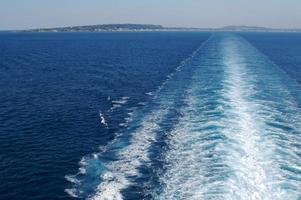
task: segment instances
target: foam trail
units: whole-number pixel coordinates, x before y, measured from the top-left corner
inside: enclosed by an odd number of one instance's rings
[[[301,181],[297,182],[289,177],[282,166],[289,166],[293,168],[300,166],[300,159],[296,163],[296,157],[298,154],[290,143],[294,141],[300,142],[300,136],[298,139],[298,134],[291,137],[291,132],[300,133],[300,110],[298,105],[292,97],[292,91],[289,90],[289,79],[283,82],[286,77],[280,72],[259,52],[244,40],[238,37],[233,37],[228,40],[223,45],[228,47],[226,51],[225,65],[228,70],[227,77],[229,78],[224,81],[228,89],[224,96],[230,101],[231,111],[227,123],[236,124],[237,129],[233,129],[226,133],[238,143],[241,151],[238,155],[233,152],[234,157],[227,160],[235,165],[231,167],[236,170],[235,177],[238,181],[232,185],[234,192],[241,194],[240,198],[245,199],[297,199],[301,197],[300,191],[301,185]],[[275,129],[274,123],[278,124],[280,119],[285,127]],[[279,155],[279,149],[290,152],[291,156],[284,156],[281,152]],[[295,173],[294,176],[298,179],[301,174]],[[283,139],[283,133],[287,138]],[[283,116],[278,116],[280,112]],[[278,95],[278,99],[274,98]]]
[[[225,121],[229,126],[224,130],[226,135],[231,141],[232,148],[229,151],[231,156],[226,159],[229,166],[234,170],[234,174],[228,181],[231,192],[229,197],[233,197],[235,194],[242,199],[274,199],[278,199],[277,195],[281,195],[282,191],[279,187],[275,187],[273,183],[278,181],[277,176],[279,173],[277,167],[273,166],[269,156],[274,152],[274,143],[264,140],[261,134],[264,130],[261,126],[261,122],[256,120],[264,119],[256,113],[260,109],[255,102],[248,99],[257,92],[253,89],[256,76],[255,78],[252,73],[248,73],[247,64],[243,56],[245,55],[240,55],[239,46],[240,41],[235,38],[230,38],[222,44],[225,46],[225,58],[226,78],[224,82],[225,87],[224,91],[225,103],[229,104],[228,117]]]
[[[216,47],[215,38],[205,47],[205,55],[201,58],[198,69],[192,79],[193,79],[190,90],[187,92],[186,101],[187,106],[182,109],[183,117],[171,133],[169,137],[170,139],[168,145],[170,150],[166,154],[166,171],[160,176],[163,187],[154,192],[154,199],[204,199],[206,193],[209,189],[214,187],[214,184],[209,187],[205,185],[217,179],[223,180],[217,176],[219,172],[227,171],[227,166],[223,165],[222,158],[223,152],[216,150],[218,144],[223,142],[224,137],[220,133],[220,128],[219,121],[222,116],[223,109],[219,104],[218,100],[219,96],[217,92],[220,87],[218,80],[222,79],[219,68],[207,67],[207,64],[217,64],[211,55],[219,49]],[[210,170],[215,171],[215,173],[210,173]],[[216,187],[219,183],[216,183]]]
[[[154,199],[235,199],[239,200],[276,199],[297,199],[301,197],[300,191],[301,185],[300,160],[300,152],[293,145],[300,146],[300,111],[298,105],[290,95],[290,91],[282,82],[282,74],[275,69],[269,67],[269,62],[253,47],[240,37],[223,35],[212,40],[206,49],[208,55],[201,60],[199,69],[195,76],[187,97],[187,105],[181,113],[185,113],[180,122],[170,134],[169,150],[166,154],[166,171],[161,177],[162,188],[154,192]],[[275,120],[280,117],[281,124]],[[274,100],[277,93],[279,98]],[[296,134],[291,134],[293,130]]]
[[[122,191],[130,186],[136,178],[139,178],[141,174],[140,169],[142,167],[150,168],[151,159],[149,155],[149,149],[156,140],[157,132],[161,129],[160,124],[164,118],[165,119],[171,108],[175,108],[175,103],[178,97],[183,91],[178,89],[177,81],[173,82],[171,78],[175,76],[173,73],[164,84],[165,90],[163,88],[159,88],[157,92],[152,94],[156,100],[156,105],[142,120],[142,122],[137,130],[130,134],[131,138],[128,145],[117,151],[117,160],[112,162],[104,163],[107,170],[101,176],[101,184],[98,186],[96,194],[89,199],[96,200],[102,200],[106,199],[111,200],[116,200],[123,199]],[[203,47],[201,46],[185,61],[187,62]],[[170,91],[165,89],[169,87],[173,89]],[[186,84],[184,83],[180,88]]]

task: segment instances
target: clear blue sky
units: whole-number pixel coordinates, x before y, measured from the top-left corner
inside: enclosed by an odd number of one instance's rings
[[[11,29],[19,29],[41,27],[51,27],[75,25],[82,25],[112,23],[144,23],[159,24],[167,26],[198,27],[219,27],[229,25],[247,25],[286,28],[301,28],[301,0],[0,0],[0,30]]]

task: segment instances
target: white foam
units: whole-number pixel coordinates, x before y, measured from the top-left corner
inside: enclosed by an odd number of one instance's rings
[[[128,97],[124,96],[126,97],[121,97],[121,99],[117,100],[113,100],[112,102],[113,106],[111,107],[110,111],[114,111],[116,109],[121,107],[127,103],[130,98],[131,97]]]
[[[113,105],[110,110],[111,111],[112,111],[118,108],[121,108],[123,106],[120,104],[113,104]]]
[[[131,111],[127,113],[128,117],[125,117],[125,123],[120,123],[119,126],[125,126],[130,122],[133,120],[133,116],[135,112],[133,109]]]
[[[93,153],[92,155],[94,159],[98,159],[99,155],[97,153]]]
[[[201,158],[209,153],[203,150],[206,145],[210,145],[213,143],[202,143],[201,139],[204,137],[204,133],[195,130],[201,128],[198,122],[201,118],[201,114],[197,115],[192,114],[196,109],[198,98],[194,95],[189,95],[187,98],[188,107],[183,108],[184,115],[179,123],[170,134],[169,150],[166,155],[166,162],[168,163],[166,173],[160,176],[161,182],[165,187],[161,193],[157,196],[155,194],[154,199],[170,200],[175,199],[204,199],[204,193],[206,189],[203,184],[203,180],[205,180],[204,173],[206,166],[205,164],[206,160]],[[203,124],[202,128],[210,125],[208,124]]]
[[[127,101],[131,98],[129,97],[123,97],[119,100],[113,100],[112,102],[113,104],[117,104],[122,105],[127,103]]]
[[[103,114],[100,112],[99,115],[100,119],[100,123],[104,125],[105,125],[106,128],[108,128],[108,125]]]
[[[80,184],[80,182],[75,176],[71,175],[67,175],[66,174],[65,179],[71,183],[78,185]]]
[[[70,196],[74,198],[78,198],[78,195],[76,195],[76,191],[77,193],[76,189],[65,189],[65,192]]]
[[[145,102],[140,102],[139,101],[138,105],[144,106],[148,104]]]
[[[122,200],[123,198],[120,189],[125,187],[123,186],[129,183],[125,180],[123,176],[117,177],[116,178],[116,173],[114,176],[112,173],[108,172],[109,173],[105,173],[101,178],[103,179],[103,182],[97,187],[97,191],[98,191],[94,196],[89,199],[94,200]]]
[[[79,173],[82,174],[86,174],[86,168],[87,164],[86,159],[84,156],[83,159],[82,157],[79,163],[79,167],[80,165],[79,169]]]
[[[84,167],[80,167],[79,170],[79,174],[83,174],[82,175],[86,174],[86,168]]]
[[[119,126],[122,127],[126,126],[126,123],[119,123]]]

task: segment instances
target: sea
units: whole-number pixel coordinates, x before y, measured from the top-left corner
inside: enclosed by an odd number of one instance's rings
[[[289,200],[301,200],[301,33],[274,33],[144,32],[55,33],[25,33],[1,32],[0,37],[0,200],[69,200],[76,199],[99,200]]]

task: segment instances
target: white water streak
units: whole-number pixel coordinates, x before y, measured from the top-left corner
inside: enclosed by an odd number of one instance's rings
[[[103,179],[102,183],[98,187],[96,195],[91,198],[93,200],[116,200],[123,199],[122,197],[121,190],[129,186],[131,182],[127,177],[135,177],[139,176],[139,167],[149,162],[148,150],[151,144],[155,141],[156,131],[159,127],[158,124],[167,113],[168,109],[160,108],[149,115],[143,122],[140,128],[136,132],[132,134],[131,144],[118,154],[119,160],[111,163],[106,166],[109,170],[109,171],[103,174],[101,178]]]
[[[225,46],[225,55],[226,79],[224,82],[225,87],[224,91],[226,100],[230,107],[228,114],[227,122],[228,126],[225,130],[225,134],[233,143],[234,148],[227,160],[228,164],[234,171],[235,175],[229,179],[229,183],[231,190],[230,200],[236,196],[240,199],[252,200],[265,199],[278,199],[283,193],[280,188],[275,187],[274,183],[280,181],[276,178],[279,173],[270,159],[275,147],[273,143],[265,140],[261,134],[264,130],[262,121],[263,117],[257,114],[260,107],[253,101],[248,99],[257,92],[253,88],[256,77],[247,70],[247,65],[237,46],[240,41],[228,39],[223,45]]]
[[[157,101],[161,101],[160,106],[146,117],[143,121],[140,128],[132,134],[132,138],[129,145],[125,147],[122,151],[118,153],[119,160],[110,163],[105,166],[110,170],[102,175],[102,183],[98,186],[96,194],[89,199],[94,200],[119,200],[123,199],[121,191],[126,188],[132,183],[129,177],[139,177],[140,174],[139,169],[141,166],[146,165],[150,162],[149,153],[149,149],[152,144],[156,138],[156,131],[160,128],[159,123],[163,120],[165,116],[168,112],[169,108],[173,106],[175,98],[172,93],[167,97],[163,97]],[[175,71],[180,71],[181,67],[183,67],[185,63],[195,56],[198,51],[203,47],[203,45],[211,39],[211,37],[206,41],[185,60],[182,65],[180,65]],[[166,80],[170,81],[174,74],[173,74]],[[160,91],[161,89],[157,90]]]

